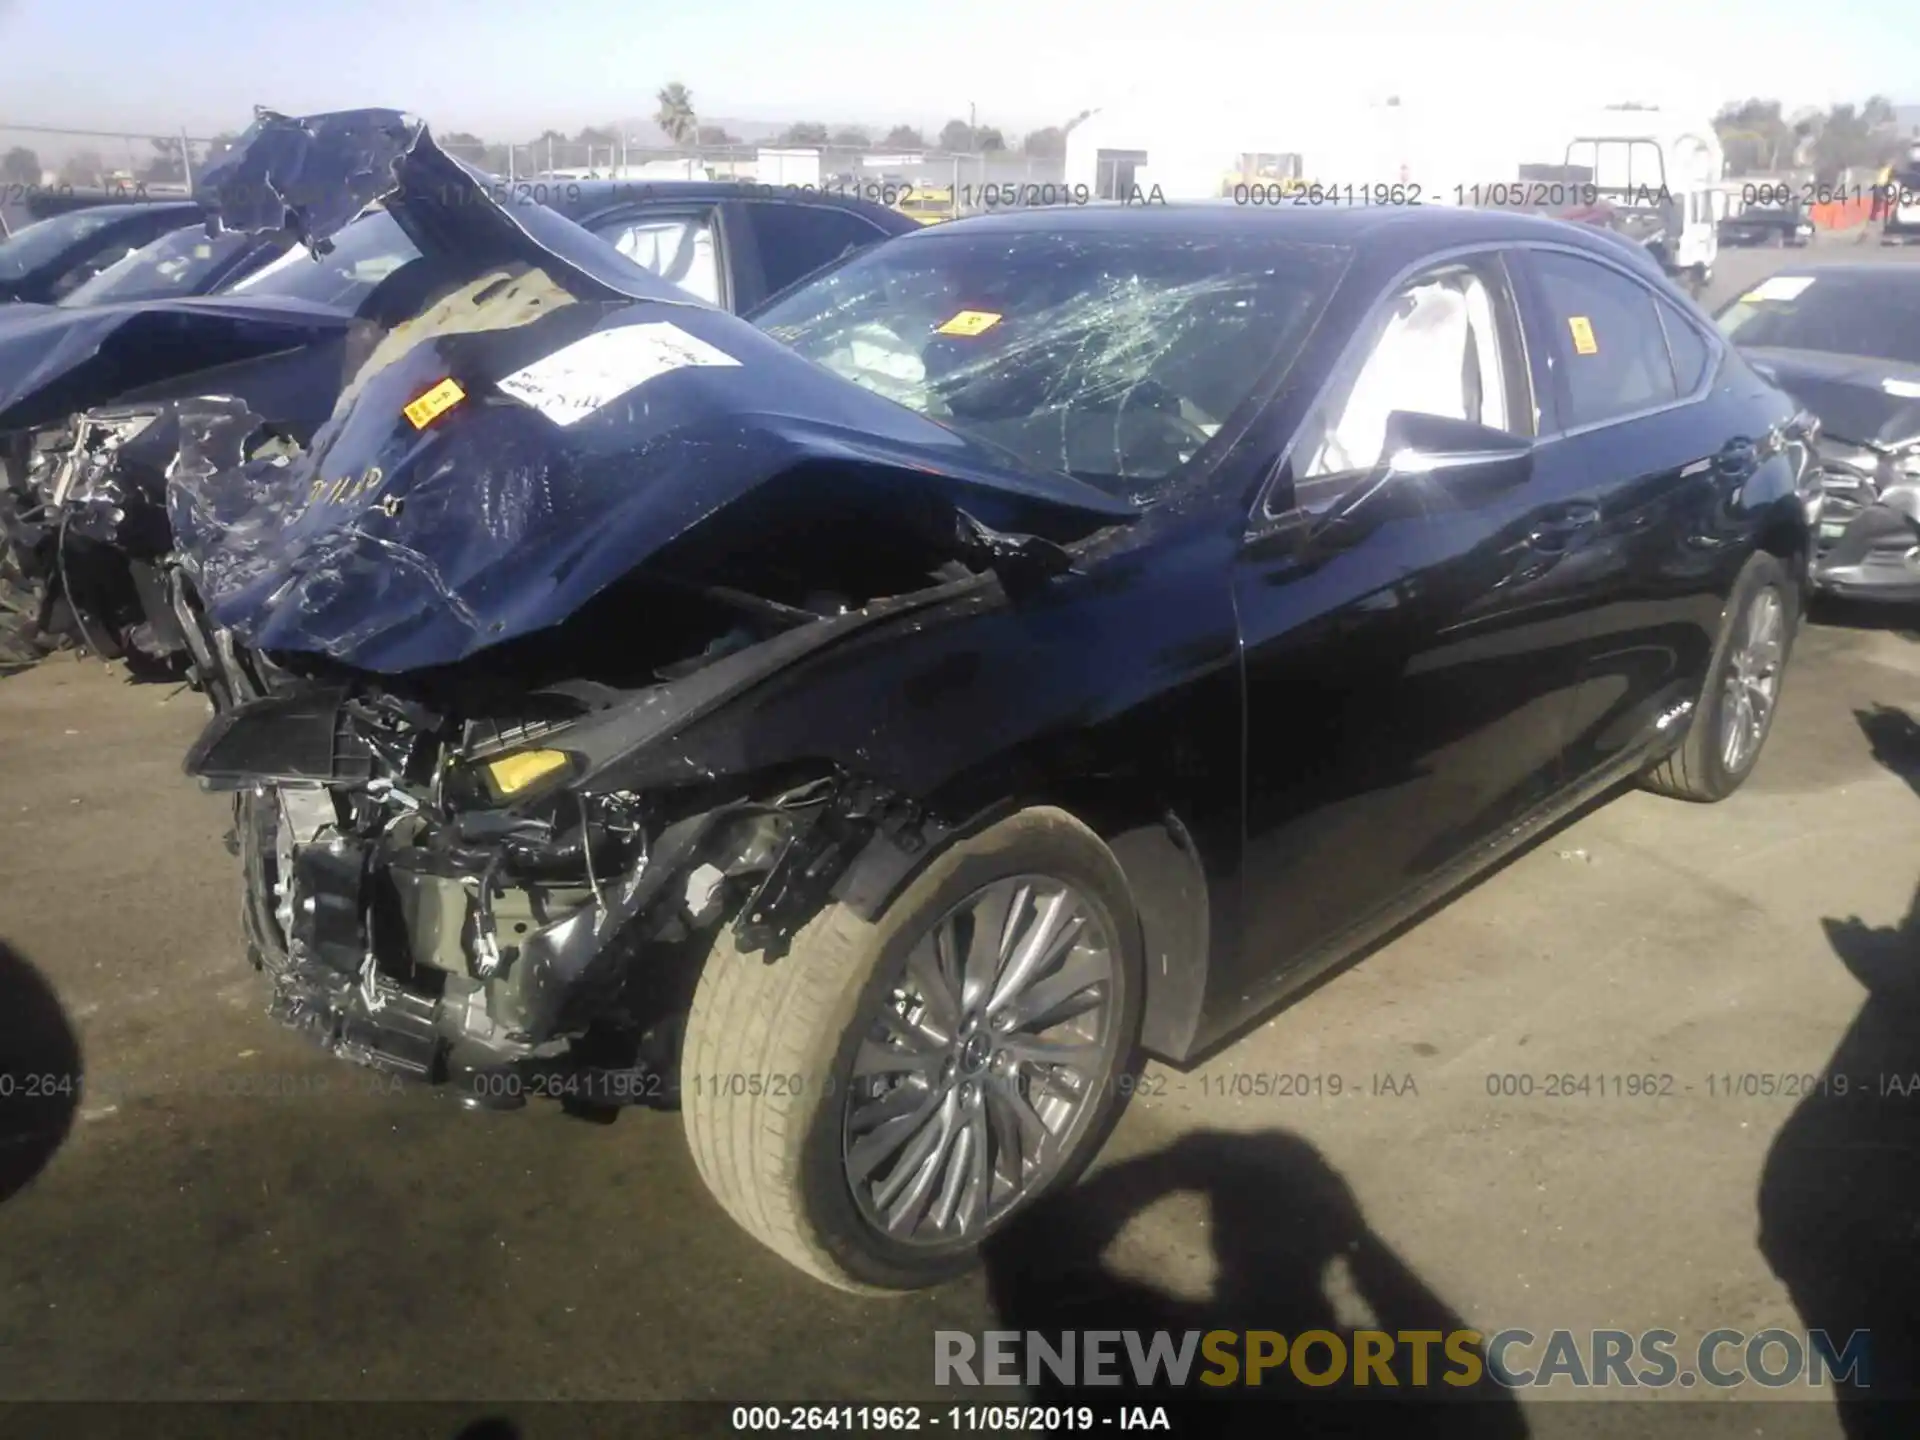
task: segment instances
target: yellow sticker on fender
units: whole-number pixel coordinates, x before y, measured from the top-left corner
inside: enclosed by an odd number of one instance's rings
[[[1584,316],[1570,316],[1568,322],[1576,353],[1583,355],[1596,354],[1599,348],[1589,319]]]
[[[416,429],[422,429],[431,421],[465,398],[465,391],[452,379],[447,377],[405,407],[403,413]]]
[[[999,323],[1002,317],[999,313],[968,310],[962,310],[936,328],[936,333],[960,336],[974,336],[982,333]]]

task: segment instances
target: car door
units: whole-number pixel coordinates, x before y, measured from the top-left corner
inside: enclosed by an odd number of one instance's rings
[[[1539,246],[1518,255],[1532,349],[1546,361],[1558,428],[1555,442],[1580,480],[1574,499],[1592,508],[1596,523],[1585,544],[1540,579],[1539,588],[1580,609],[1587,627],[1569,722],[1567,765],[1572,777],[1589,777],[1630,762],[1680,718],[1680,708],[1698,696],[1710,656],[1722,596],[1741,555],[1729,542],[1722,515],[1754,471],[1764,437],[1721,432],[1716,415],[1736,413],[1709,404],[1723,345],[1653,281],[1585,251]]]
[[[630,259],[702,301],[724,308],[739,309],[738,279],[730,262],[733,248],[721,216],[725,207],[707,203],[665,201],[655,204],[637,204],[586,219],[583,226]]]
[[[1233,578],[1246,668],[1246,926],[1239,996],[1250,1008],[1309,959],[1384,916],[1453,861],[1496,839],[1555,790],[1582,623],[1567,607],[1538,603],[1534,578],[1579,541],[1589,520],[1560,446],[1530,442],[1541,426],[1541,370],[1528,351],[1505,256],[1491,249],[1433,264],[1385,293],[1293,442],[1269,497],[1256,512]],[[1387,414],[1398,409],[1476,421],[1523,440],[1523,478],[1486,485],[1440,476],[1385,478],[1380,447]],[[1372,510],[1357,526],[1330,517]]]

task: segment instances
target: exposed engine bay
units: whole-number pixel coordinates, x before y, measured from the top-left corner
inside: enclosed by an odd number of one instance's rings
[[[350,1060],[420,1080],[454,1084],[467,1104],[512,1107],[541,1094],[590,1107],[675,1101],[678,1036],[701,962],[721,925],[732,924],[739,948],[778,955],[795,930],[833,895],[853,859],[871,843],[905,858],[924,846],[931,821],[910,803],[839,772],[769,788],[648,794],[578,784],[591,762],[571,746],[591,723],[591,685],[550,691],[538,712],[516,720],[452,720],[392,694],[300,685],[217,720],[189,763],[211,784],[235,783],[242,767],[253,777],[236,802],[237,844],[248,866],[246,925],[253,959],[275,982],[274,1013]],[[257,753],[254,740],[276,744],[277,755]]]

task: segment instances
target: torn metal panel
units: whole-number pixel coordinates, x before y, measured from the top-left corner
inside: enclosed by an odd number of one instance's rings
[[[262,232],[289,230],[316,250],[376,201],[386,207],[426,256],[455,263],[463,273],[516,260],[544,271],[584,299],[646,298],[687,307],[698,303],[533,199],[507,201],[497,180],[440,149],[422,120],[395,109],[364,109],[293,117],[260,108],[254,125],[197,177],[195,196],[221,227]]]

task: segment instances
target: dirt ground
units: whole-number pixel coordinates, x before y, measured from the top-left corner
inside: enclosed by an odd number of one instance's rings
[[[1920,1075],[1913,904],[1920,863],[1920,642],[1893,617],[1839,615],[1803,632],[1767,753],[1746,789],[1714,808],[1628,793],[1580,818],[1188,1075],[1154,1069],[1075,1204],[1079,1236],[1118,1235],[1073,1283],[1122,1327],[1193,1312],[1228,1294],[1285,1333],[1328,1314],[1355,1325],[1437,1311],[1484,1330],[1874,1328],[1882,1356],[1912,1379],[1920,1273],[1920,1095],[1882,1094],[1879,1077]],[[179,758],[206,718],[198,696],[126,683],[100,664],[63,657],[0,682],[0,941],[0,1054],[18,1070],[84,1068],[78,1107],[15,1095],[0,1127],[0,1399],[756,1400],[927,1396],[936,1329],[1029,1328],[1059,1296],[1039,1280],[1064,1262],[1009,1240],[985,1273],[925,1296],[874,1302],[822,1290],[738,1234],[700,1186],[673,1114],[634,1111],[603,1127],[540,1108],[501,1117],[466,1113],[434,1093],[386,1089],[271,1023],[239,947],[225,805],[181,777]],[[1691,1406],[1685,1433],[1705,1433],[1713,1409],[1742,1433],[1841,1434],[1830,1397],[1794,1391],[1801,1404]],[[1349,1208],[1402,1277],[1397,1291],[1371,1293],[1315,1235],[1313,1207]],[[1648,1433],[1620,1409],[1522,1392],[1520,1434]],[[1671,1076],[1663,1094],[1545,1094],[1553,1076]],[[1848,1075],[1851,1095],[1807,1098],[1781,1076]]]

